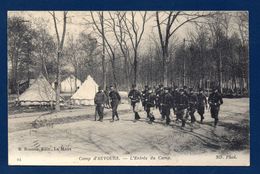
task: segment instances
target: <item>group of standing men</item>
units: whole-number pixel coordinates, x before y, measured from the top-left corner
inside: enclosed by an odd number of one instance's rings
[[[158,108],[161,115],[161,121],[166,120],[166,125],[169,125],[171,121],[170,117],[171,109],[173,109],[173,112],[176,116],[176,120],[180,120],[182,123],[182,127],[185,127],[186,122],[189,117],[192,124],[196,122],[195,114],[196,110],[200,116],[200,122],[203,123],[204,117],[205,108],[207,109],[209,104],[211,116],[214,120],[214,125],[216,128],[218,121],[218,116],[221,104],[223,104],[222,96],[219,92],[218,88],[214,88],[208,99],[204,93],[203,89],[199,89],[199,93],[197,95],[192,88],[188,88],[185,86],[180,89],[176,87],[172,88],[168,87],[163,87],[163,85],[159,85],[155,90],[146,85],[144,90],[140,92],[136,87],[136,85],[132,85],[132,89],[129,91],[128,97],[131,101],[131,105],[134,113],[134,121],[140,120],[140,116],[137,109],[137,104],[141,101],[143,107],[147,114],[147,120],[151,123],[156,119],[151,111],[151,108]],[[94,101],[96,105],[95,119],[97,114],[99,115],[98,121],[103,121],[104,111],[105,106],[112,108],[112,122],[116,119],[117,122],[119,119],[117,108],[120,102],[121,98],[119,94],[112,85],[109,90],[103,91],[101,86],[95,96]]]
[[[182,127],[185,127],[186,122],[189,116],[192,124],[196,121],[195,115],[196,110],[200,116],[200,122],[203,123],[204,117],[205,108],[207,108],[209,103],[211,115],[211,117],[214,118],[214,125],[216,128],[218,121],[218,114],[220,109],[220,105],[223,104],[222,97],[217,88],[214,88],[212,93],[210,94],[208,100],[202,89],[199,89],[199,93],[197,95],[192,88],[188,88],[185,86],[179,90],[177,87],[173,88],[167,87],[163,87],[163,85],[159,85],[159,87],[154,90],[148,86],[145,86],[145,89],[141,92],[137,90],[136,85],[132,85],[132,89],[129,93],[128,97],[130,98],[132,107],[135,114],[135,120],[141,119],[136,108],[137,103],[142,102],[142,105],[147,114],[147,119],[152,123],[155,119],[153,113],[151,113],[151,108],[158,108],[160,112],[162,121],[166,120],[166,126],[171,122],[170,116],[171,108],[176,116],[176,120],[181,120],[182,124]]]
[[[118,121],[119,120],[119,116],[117,110],[119,103],[121,99],[121,97],[118,92],[117,92],[113,86],[110,86],[110,92],[108,89],[105,91],[103,91],[102,87],[99,86],[98,89],[98,91],[95,96],[94,100],[95,106],[96,104],[95,115],[95,119],[96,121],[96,116],[99,115],[99,117],[98,121],[103,121],[104,112],[104,108],[106,107],[108,108],[112,108],[112,121],[111,119],[112,123],[114,120]],[[110,103],[109,101],[110,98]],[[115,118],[116,116],[116,119]]]

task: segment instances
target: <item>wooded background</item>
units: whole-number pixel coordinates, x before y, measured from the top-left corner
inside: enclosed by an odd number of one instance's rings
[[[8,76],[10,93],[19,93],[23,82],[36,78],[41,71],[50,83],[56,81],[58,86],[56,90],[59,96],[61,80],[72,74],[83,82],[88,75],[92,76],[98,84],[104,87],[113,84],[120,90],[128,90],[134,82],[140,88],[146,85],[156,86],[161,83],[168,86],[183,86],[209,88],[215,86],[221,87],[222,92],[229,89],[241,92],[249,91],[249,55],[248,12],[225,12],[221,11],[215,12],[172,11],[148,12],[143,11],[83,12],[79,15],[75,12],[41,12],[52,19],[47,21],[44,17],[30,17],[13,12],[12,15],[8,15]],[[84,29],[78,33],[68,32],[66,29],[70,24]]]

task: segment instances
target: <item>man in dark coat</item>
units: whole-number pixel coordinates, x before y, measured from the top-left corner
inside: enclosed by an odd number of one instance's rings
[[[197,105],[198,99],[197,101],[197,96],[194,92],[193,88],[190,88],[190,92],[188,98],[188,102],[189,104],[188,109],[188,113],[191,118],[191,123],[194,123],[196,120],[194,113],[195,113]]]
[[[220,105],[223,104],[223,100],[221,95],[218,91],[218,88],[215,88],[211,94],[209,95],[208,102],[210,107],[211,117],[214,118],[215,122],[214,120],[214,127],[216,127],[219,119],[218,114],[219,116]]]
[[[178,90],[179,90],[177,86],[174,86],[174,88],[171,93],[173,101],[172,99],[172,106],[174,114],[176,114],[176,106],[175,102],[176,104],[176,99],[178,95]]]
[[[142,96],[141,97],[142,105],[144,108],[145,111],[145,98],[147,98],[149,89],[149,86],[147,85],[145,85],[145,89],[143,90],[141,94]]]
[[[136,89],[136,85],[134,83],[132,86],[132,91],[131,89],[128,95],[128,97],[131,101],[131,105],[133,109],[133,111],[135,115],[135,120],[141,119],[140,118],[140,117],[136,109],[136,104],[140,102],[141,97],[141,93]]]
[[[163,121],[165,119],[165,115],[163,114],[162,113],[162,105],[161,104],[164,93],[164,88],[162,84],[160,84],[159,87],[156,92],[156,105],[159,110],[159,111],[161,115],[161,120]]]
[[[160,96],[163,91],[163,86],[161,83],[155,91],[156,97],[156,108],[159,108],[160,111],[160,103],[159,99],[160,101]]]
[[[148,92],[145,96],[144,101],[144,110],[145,110],[147,114],[147,118],[151,121],[154,121],[154,116],[151,116],[153,115],[149,112],[151,112],[151,108],[155,106],[155,97],[156,97],[152,90],[152,89],[149,88]]]
[[[115,115],[117,117],[116,121],[120,120],[119,119],[118,113],[117,110],[119,103],[121,99],[120,95],[119,94],[114,88],[113,86],[110,86],[110,91],[109,96],[111,101],[112,113],[112,120],[111,120],[113,123]]]
[[[161,99],[160,106],[161,104],[162,111],[162,115],[165,119],[166,117],[166,125],[170,125],[169,124],[171,120],[170,119],[170,110],[172,106],[172,96],[169,91],[170,90],[167,86],[164,90],[164,93]]]
[[[96,104],[95,119],[96,121],[96,114],[100,115],[99,116],[98,122],[99,121],[103,122],[101,121],[103,121],[104,109],[105,104],[107,100],[107,98],[105,94],[102,89],[103,88],[99,86],[98,88],[98,92],[96,94],[94,98],[94,103]]]
[[[184,116],[188,107],[188,99],[186,95],[184,94],[184,90],[182,89],[180,89],[178,95],[176,97],[176,104],[175,102],[176,110],[176,115],[177,119],[181,120],[182,122],[182,127],[185,127],[186,120],[185,120]]]
[[[204,117],[204,115],[203,117],[205,110],[205,106],[207,110],[207,100],[206,96],[201,88],[200,90],[199,88],[199,94],[197,95],[198,101],[197,107],[197,111],[201,118],[201,121],[199,122],[203,123]]]

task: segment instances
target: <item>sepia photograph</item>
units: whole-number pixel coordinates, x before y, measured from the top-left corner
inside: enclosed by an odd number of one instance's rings
[[[8,165],[18,165],[43,166],[47,165],[72,166],[250,166],[250,118],[249,103],[250,99],[249,62],[249,11],[244,11],[7,11],[7,20],[8,132]]]

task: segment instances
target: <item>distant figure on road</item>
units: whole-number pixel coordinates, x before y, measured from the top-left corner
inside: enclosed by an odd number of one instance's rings
[[[116,121],[120,120],[119,119],[118,113],[117,110],[119,103],[121,99],[121,98],[119,94],[114,88],[113,86],[110,86],[110,91],[109,96],[111,101],[112,113],[112,118],[111,122],[115,121],[114,120],[115,115],[117,117]]]
[[[107,98],[104,92],[103,91],[101,86],[99,86],[98,89],[98,91],[95,96],[94,101],[96,105],[95,118],[95,122],[96,120],[96,116],[98,113],[99,117],[98,121],[102,121],[101,122],[103,121],[104,109],[105,104],[107,100]]]
[[[208,100],[210,107],[211,117],[215,119],[214,123],[214,127],[216,127],[219,119],[218,117],[220,108],[220,105],[224,103],[223,102],[221,94],[219,92],[218,88],[215,88],[211,94],[209,96]]]
[[[131,89],[128,95],[128,97],[131,101],[131,104],[133,111],[135,115],[135,120],[139,120],[140,118],[140,117],[136,109],[136,104],[140,102],[141,97],[141,93],[136,89],[136,85],[134,83],[132,86],[132,91]]]

